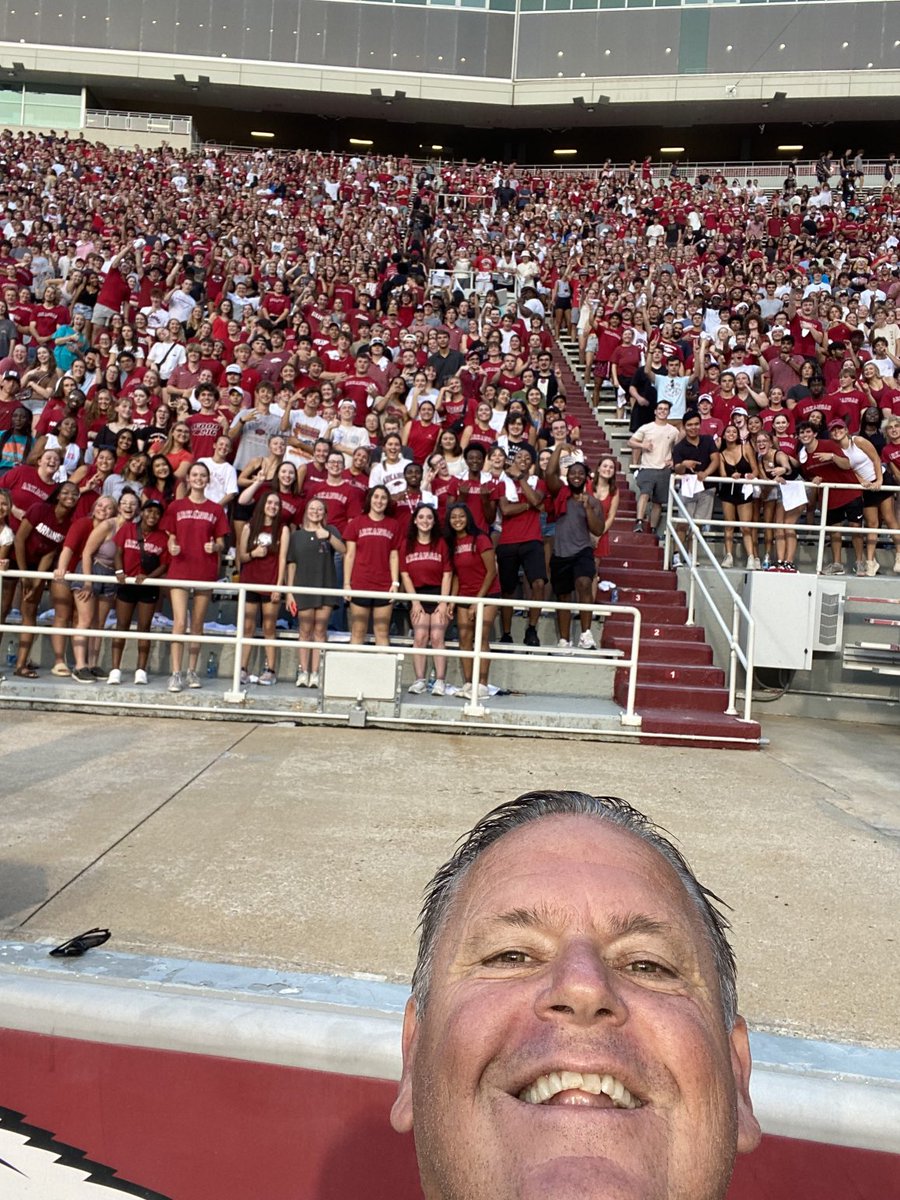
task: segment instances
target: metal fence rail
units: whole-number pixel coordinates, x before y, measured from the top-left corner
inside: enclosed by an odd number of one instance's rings
[[[485,607],[562,611],[630,617],[632,625],[630,654],[600,650],[570,653],[529,651],[516,657],[516,662],[580,666],[612,665],[629,671],[626,706],[620,720],[623,727],[639,728],[642,721],[635,708],[641,625],[641,610],[627,605],[585,604],[410,593],[405,593],[284,586],[278,589],[283,596],[326,595],[338,601],[347,596],[358,599],[418,601],[427,603],[444,602],[456,606],[465,605],[476,609],[473,650],[447,647],[438,650],[422,649],[421,653],[471,661],[473,678],[477,684],[482,661],[511,661],[508,651],[482,649]],[[247,698],[241,686],[241,658],[244,647],[285,647],[286,638],[246,637],[243,632],[247,592],[258,592],[259,584],[221,581],[194,581],[153,579],[153,587],[191,589],[235,596],[237,605],[235,634],[179,633],[173,632],[83,628],[63,626],[0,624],[0,636],[22,633],[165,643],[194,643],[203,646],[234,646],[234,663],[229,689],[221,697],[228,705],[241,705]],[[329,654],[339,653],[391,654],[417,652],[406,646],[307,641],[291,638],[289,644],[294,649],[307,648]],[[54,573],[12,570],[3,572],[4,579],[53,581]],[[484,717],[485,709],[479,700],[476,688],[462,710],[467,717]],[[109,584],[109,576],[66,573],[65,580]]]

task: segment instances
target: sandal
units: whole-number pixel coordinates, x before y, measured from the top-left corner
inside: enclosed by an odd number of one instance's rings
[[[51,674],[60,677],[68,677],[71,675],[71,671],[65,663],[57,662],[51,669]]]
[[[17,667],[14,671],[14,675],[20,677],[31,679],[36,679],[38,675],[37,671],[27,664],[25,666]]]

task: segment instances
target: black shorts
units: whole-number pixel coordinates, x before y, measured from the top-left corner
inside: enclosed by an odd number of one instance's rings
[[[354,606],[372,609],[380,608],[391,605],[394,601],[384,599],[352,598],[350,603]]]
[[[827,512],[827,525],[836,525],[845,522],[853,524],[860,524],[863,518],[863,500],[861,496],[839,507],[830,508]]]
[[[233,509],[233,520],[238,521],[249,522],[252,518],[255,508],[255,504],[242,504],[235,502]]]
[[[267,592],[247,591],[246,596],[246,604],[258,604],[263,605],[272,603],[272,592],[276,590],[275,584],[273,584],[271,589]]]
[[[558,295],[553,304],[554,310],[562,310],[567,311],[572,308],[572,296],[564,297]]]
[[[518,543],[499,544],[496,549],[496,556],[500,586],[503,596],[509,598],[517,590],[520,567],[530,584],[540,581],[546,581],[546,569],[543,543],[536,540]]]
[[[862,497],[862,504],[865,509],[880,508],[881,504],[886,500],[892,499],[894,494],[886,491],[878,490],[864,490]]]
[[[550,578],[554,593],[558,597],[572,594],[575,590],[576,580],[580,578],[594,579],[596,572],[596,563],[592,547],[587,546],[573,556],[567,557],[550,556]]]
[[[415,590],[421,594],[427,594],[440,595],[441,590],[439,585],[422,585]],[[439,602],[434,602],[422,601],[421,604],[423,610],[426,614],[431,615],[437,610]]]
[[[157,604],[160,596],[160,588],[148,585],[120,584],[117,589],[117,599],[128,604]]]

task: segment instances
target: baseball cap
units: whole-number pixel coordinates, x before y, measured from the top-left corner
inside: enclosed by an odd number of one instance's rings
[[[3,378],[5,380],[11,380],[20,381],[20,376],[18,372],[12,369],[9,369],[4,373]]]
[[[827,428],[830,431],[836,428],[847,428],[847,423],[844,418],[834,417],[828,424]]]
[[[242,368],[239,364],[233,363],[225,367],[225,374],[235,374],[242,375]]]

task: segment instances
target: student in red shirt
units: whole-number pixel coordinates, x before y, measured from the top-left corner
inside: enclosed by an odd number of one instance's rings
[[[405,592],[449,596],[452,576],[448,547],[440,535],[435,509],[421,502],[414,508],[401,555],[401,578]],[[443,648],[446,628],[449,621],[448,604],[444,601],[416,601],[412,602],[410,615],[414,633],[414,658],[415,680],[408,690],[412,694],[422,694],[427,690],[426,677],[427,658],[423,651],[430,646],[435,652]],[[435,680],[431,695],[441,696],[445,694],[446,659],[443,655],[434,654]]]
[[[79,490],[76,484],[68,481],[59,486],[42,501],[32,504],[23,515],[15,536],[15,556],[18,569],[22,571],[49,571],[57,560],[80,498]],[[22,583],[21,611],[23,628],[35,625],[39,603],[45,587],[45,580],[29,580]],[[34,635],[24,630],[20,634],[14,675],[31,679],[37,678],[37,672],[28,662]]]
[[[276,623],[281,596],[279,589],[285,580],[289,527],[284,518],[281,500],[277,492],[269,492],[257,501],[250,521],[243,526],[238,550],[238,560],[241,565],[240,582],[254,584],[257,590],[246,592],[244,637],[252,639],[255,633],[258,613],[261,608],[263,638],[275,641]],[[266,665],[258,680],[261,685],[270,686],[276,682],[275,646],[266,646],[264,652]],[[248,670],[252,647],[245,643],[241,667],[241,684],[249,682]]]
[[[468,505],[454,502],[448,509],[446,537],[453,567],[452,594],[462,597],[486,597],[499,598],[500,594],[495,551],[491,539],[479,529]],[[453,606],[449,615],[452,620],[455,613],[459,631],[460,650],[473,651],[477,607],[467,604],[458,604]],[[497,613],[497,604],[486,604],[484,608],[481,650],[489,651],[491,630]],[[473,660],[467,657],[460,660],[465,683],[459,694],[466,699],[473,699]],[[491,660],[483,659],[480,666],[480,676],[476,694],[480,698],[488,695],[487,685]]]
[[[344,564],[344,578],[351,590],[396,592],[400,585],[399,566],[400,536],[399,525],[393,514],[393,500],[387,488],[377,484],[366,493],[362,514],[349,521],[345,531],[346,552]],[[388,599],[353,598],[348,594],[351,624],[351,642],[358,645],[364,642],[371,613],[374,637],[376,645],[388,645],[390,620],[393,603]]]
[[[165,505],[157,499],[145,499],[138,519],[124,523],[115,534],[117,591],[116,602],[116,631],[129,631],[136,609],[138,632],[149,632],[160,597],[160,589],[151,582],[166,574],[169,562],[168,537],[160,528]],[[137,646],[137,664],[134,681],[135,685],[146,685],[148,681],[147,668],[151,646],[150,641],[138,641]],[[121,663],[126,641],[122,639],[112,641],[112,667],[107,682],[113,685],[121,683]]]
[[[217,577],[220,556],[230,531],[227,515],[221,505],[206,499],[205,490],[211,474],[203,463],[195,462],[188,472],[188,495],[170,505],[163,519],[162,528],[168,535],[168,550],[171,560],[169,578],[185,582],[186,586],[170,589],[174,634],[184,634],[187,629],[189,605],[193,581],[213,582]],[[195,632],[202,632],[210,597],[209,590],[196,590],[190,608],[191,629]],[[182,669],[184,642],[172,642],[171,647],[172,674],[167,688],[171,693],[183,690]],[[186,682],[189,689],[202,687],[196,670],[201,645],[193,641],[190,645]]]

